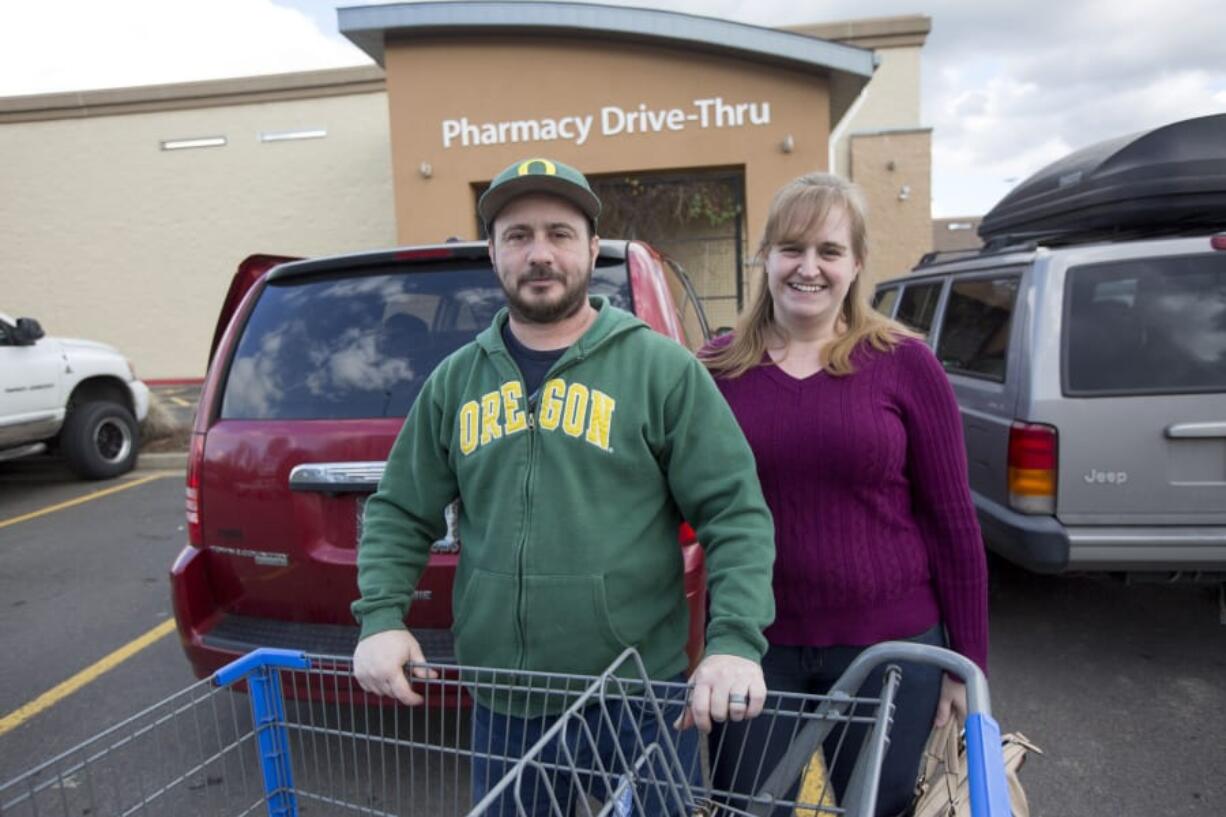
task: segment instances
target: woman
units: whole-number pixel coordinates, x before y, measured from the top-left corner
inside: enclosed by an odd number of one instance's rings
[[[771,645],[762,665],[771,692],[825,693],[854,657],[871,644],[896,639],[951,647],[987,670],[986,560],[969,491],[958,407],[944,372],[928,348],[910,332],[872,310],[861,272],[866,254],[865,214],[859,194],[848,182],[827,173],[799,177],[781,189],[772,202],[758,256],[766,271],[762,285],[734,334],[714,341],[700,353],[737,417],[755,454],[761,483],[775,520],[777,553],[774,572],[777,618],[766,634]],[[932,726],[965,715],[965,686],[931,667],[905,665],[878,795],[878,815],[903,813],[911,802],[922,751]],[[790,736],[760,720],[724,724],[711,743],[716,788],[743,792],[755,787],[756,772],[769,773]],[[835,795],[842,798],[863,732],[861,727],[837,746],[838,729],[825,746]],[[864,695],[880,694],[880,672],[866,682]]]

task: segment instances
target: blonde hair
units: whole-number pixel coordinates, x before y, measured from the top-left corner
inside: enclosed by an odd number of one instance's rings
[[[851,251],[858,265],[863,265],[867,255],[867,233],[864,203],[858,189],[840,176],[826,173],[810,173],[793,180],[776,193],[771,203],[763,236],[755,256],[755,264],[763,266],[763,279],[754,300],[738,320],[733,340],[727,345],[703,355],[703,364],[717,375],[734,379],[762,362],[771,335],[787,339],[786,330],[775,322],[773,298],[765,278],[765,262],[771,248],[786,243],[804,241],[818,230],[834,209],[841,209],[849,220]],[[889,351],[903,338],[917,336],[902,325],[883,316],[872,308],[862,275],[856,274],[841,306],[837,337],[821,351],[821,365],[829,374],[841,376],[853,373],[852,354],[865,341],[879,351]]]

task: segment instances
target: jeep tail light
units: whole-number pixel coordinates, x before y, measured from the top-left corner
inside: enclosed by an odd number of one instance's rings
[[[1056,428],[1048,425],[1014,422],[1010,430],[1008,453],[1008,479],[1009,503],[1013,509],[1026,514],[1055,514],[1056,479],[1058,460],[1058,444]]]
[[[201,493],[200,486],[203,464],[205,435],[197,433],[192,435],[187,466],[185,497],[186,516],[189,544],[195,547],[203,547],[203,540],[201,518]]]

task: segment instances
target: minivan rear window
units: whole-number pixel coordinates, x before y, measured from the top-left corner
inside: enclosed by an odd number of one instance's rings
[[[1200,256],[1158,257],[1071,267],[1066,280],[1064,389],[1070,396],[1093,396],[1123,394],[1169,394],[1226,391],[1226,254]]]
[[[405,416],[429,374],[441,360],[485,329],[506,300],[489,264],[367,268],[359,274],[330,273],[322,277],[293,277],[271,281],[264,289],[244,328],[228,370],[221,411],[221,419],[349,419]],[[614,306],[631,309],[625,263],[599,265],[592,278],[591,293],[606,295]]]

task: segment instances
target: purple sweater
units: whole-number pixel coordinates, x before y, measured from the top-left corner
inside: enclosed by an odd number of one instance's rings
[[[987,671],[986,559],[967,479],[967,468],[959,412],[948,379],[927,345],[907,339],[888,354],[864,346],[853,356],[856,372],[839,378],[822,371],[799,381],[768,362],[734,379],[716,379],[754,451],[763,492],[774,516],[777,552],[774,571],[776,620],[766,633],[771,644],[798,646],[863,645],[915,635],[944,621],[953,648]]]

